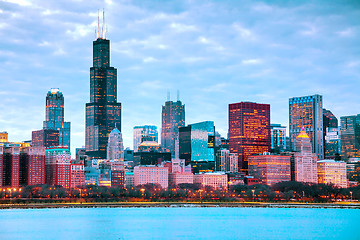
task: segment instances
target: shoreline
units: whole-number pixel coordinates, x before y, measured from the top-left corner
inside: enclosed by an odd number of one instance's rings
[[[182,208],[184,207],[189,208],[194,207],[198,208],[215,207],[238,208],[325,208],[356,209],[360,209],[360,203],[287,203],[277,203],[255,202],[217,202],[219,203],[211,202],[171,202],[173,203],[165,202],[118,202],[104,203],[97,202],[93,203],[41,203],[19,204],[0,204],[0,210],[7,209],[36,209],[59,208],[146,208],[155,207],[159,208],[168,207]]]

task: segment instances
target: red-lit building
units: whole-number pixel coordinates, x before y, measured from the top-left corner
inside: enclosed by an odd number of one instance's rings
[[[229,149],[231,153],[237,153],[239,157],[239,162],[238,166],[240,171],[248,173],[248,158],[249,156],[265,152],[269,152],[271,143],[270,124],[270,104],[261,104],[249,102],[241,102],[239,103],[229,104]]]
[[[117,187],[124,188],[125,186],[125,170],[123,161],[112,161],[111,164],[111,187]]]
[[[23,186],[30,185],[45,184],[45,147],[26,147],[21,150],[20,159],[19,175],[20,181],[20,185]]]
[[[48,129],[41,129],[43,130],[33,131],[32,134],[32,146],[36,147],[40,146],[41,147],[48,147],[59,146],[59,132],[58,130]]]
[[[71,188],[74,188],[79,186],[83,186],[85,185],[85,181],[84,164],[82,163],[72,163],[71,166]]]
[[[71,188],[71,155],[69,149],[66,147],[54,147],[45,150],[46,159],[45,164],[45,180],[46,184],[53,185],[60,185],[66,188]]]
[[[249,175],[253,176],[259,180],[259,183],[264,184],[271,186],[279,182],[287,181],[291,181],[291,176],[290,161],[291,155],[277,155],[263,154],[259,155],[250,156],[248,161],[249,165]]]
[[[20,153],[20,149],[21,145],[20,144],[10,143],[1,143],[0,146],[0,153],[2,161],[2,172],[1,185],[4,186],[14,187],[19,187],[19,167]]]

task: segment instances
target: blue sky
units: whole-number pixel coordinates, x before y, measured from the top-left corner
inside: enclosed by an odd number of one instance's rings
[[[337,117],[360,113],[360,4],[355,1],[253,1],[203,1],[199,0],[159,1],[109,1],[58,1],[2,0],[0,6],[0,131],[8,131],[10,141],[31,140],[31,131],[41,129],[45,114],[45,98],[48,90],[55,87],[60,88],[65,97],[65,119],[72,123],[72,150],[84,145],[84,132],[85,103],[89,101],[89,69],[92,63],[92,43],[97,22],[97,10],[104,8],[108,32],[107,36],[111,41],[111,65],[118,69],[118,101],[122,102],[122,129],[125,145],[132,148],[132,130],[135,125],[154,124],[161,128],[161,107],[169,90],[172,100],[176,100],[176,90],[180,90],[180,98],[186,106],[186,124],[210,120],[215,121],[216,130],[226,136],[228,125],[228,103],[245,101],[271,104],[271,122],[288,126],[288,101],[290,97],[318,94],[323,95],[324,107],[331,110]]]

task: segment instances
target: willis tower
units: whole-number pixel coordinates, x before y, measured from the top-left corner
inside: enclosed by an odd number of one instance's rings
[[[98,19],[98,29],[96,33],[96,39],[93,43],[93,65],[90,69],[90,102],[86,104],[86,134],[85,138],[86,150],[86,155],[93,158],[101,159],[105,159],[109,133],[116,127],[121,131],[121,103],[117,102],[117,69],[110,66],[110,41],[105,38],[104,23],[104,12],[103,15],[103,23],[100,35],[99,16]]]

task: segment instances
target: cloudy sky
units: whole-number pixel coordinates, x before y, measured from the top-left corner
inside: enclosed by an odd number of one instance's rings
[[[41,129],[45,114],[45,98],[48,90],[55,87],[60,88],[65,97],[65,119],[72,124],[72,148],[84,146],[84,129],[85,103],[89,101],[89,69],[92,63],[92,43],[97,22],[97,11],[104,8],[108,31],[107,38],[111,40],[111,65],[118,69],[118,99],[122,104],[122,129],[125,145],[132,148],[132,130],[135,125],[153,124],[161,127],[161,107],[169,90],[172,100],[176,100],[176,91],[180,90],[180,98],[186,106],[186,124],[209,120],[215,121],[217,131],[226,136],[228,125],[228,103],[250,101],[271,104],[271,122],[288,126],[288,101],[290,97],[318,94],[323,95],[324,107],[331,110],[337,117],[360,113],[360,4],[355,1],[288,1],[219,1],[183,0],[175,1],[145,0],[103,1],[90,0],[62,1],[0,0],[0,131],[8,131],[10,141],[31,140],[31,131]]]

